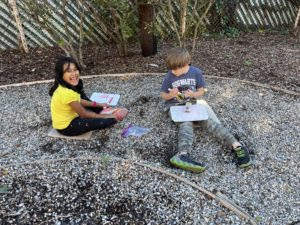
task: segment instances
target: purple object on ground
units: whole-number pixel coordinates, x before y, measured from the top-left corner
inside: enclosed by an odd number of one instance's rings
[[[131,124],[129,126],[122,131],[121,135],[122,137],[126,137],[130,136],[130,135],[139,137],[149,132],[150,130],[151,129],[141,127],[135,126]]]

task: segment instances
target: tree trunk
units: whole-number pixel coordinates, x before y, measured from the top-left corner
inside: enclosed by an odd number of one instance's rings
[[[15,0],[9,0],[9,3],[12,9],[12,13],[15,19],[16,25],[19,32],[20,37],[22,45],[22,47],[27,54],[29,52],[27,44],[25,37],[24,32],[21,21],[20,20],[20,19],[17,7],[16,2]]]
[[[155,18],[155,12],[154,5],[150,4],[140,4],[138,6],[140,29],[140,44],[141,42],[142,55],[145,57],[150,56],[156,54],[157,50],[157,45],[155,37],[153,32],[153,28],[152,28]]]

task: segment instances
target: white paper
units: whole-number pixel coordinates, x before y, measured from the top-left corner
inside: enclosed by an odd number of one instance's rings
[[[112,106],[118,105],[117,104],[120,98],[120,96],[119,94],[115,94],[103,93],[94,92],[90,98],[91,100],[96,102],[99,103],[106,103]]]
[[[196,104],[191,106],[191,112],[185,112],[185,105],[179,106],[173,106],[170,108],[171,116],[172,120],[175,122],[195,121],[207,120],[208,119],[208,115],[205,107],[201,105]]]

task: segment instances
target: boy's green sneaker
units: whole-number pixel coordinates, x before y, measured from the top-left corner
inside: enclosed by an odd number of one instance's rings
[[[250,166],[252,164],[251,159],[250,157],[248,148],[245,146],[240,146],[234,149],[237,159],[237,163],[240,168],[244,168]]]
[[[170,159],[170,163],[174,166],[179,168],[185,170],[197,173],[200,173],[204,171],[205,169],[204,165],[203,165],[192,160],[185,154],[177,154]]]

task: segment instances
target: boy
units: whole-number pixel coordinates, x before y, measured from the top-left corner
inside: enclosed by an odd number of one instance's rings
[[[200,69],[189,65],[191,60],[191,56],[187,50],[182,48],[177,48],[170,51],[166,58],[166,63],[169,71],[167,73],[162,84],[161,91],[161,96],[165,101],[167,111],[171,106],[180,104],[185,101],[196,102],[197,99],[204,94],[205,83]],[[189,158],[188,154],[192,149],[192,145],[194,136],[193,131],[193,122],[182,122],[178,124],[179,128],[178,135],[178,153],[171,158],[170,163],[176,167],[189,171],[199,173],[205,171],[205,166],[200,163],[196,162]],[[200,125],[202,126],[220,140],[232,147],[237,158],[237,163],[240,168],[244,168],[251,165],[251,160],[247,148],[237,141],[235,137],[215,119],[209,116],[208,120],[200,121]]]

